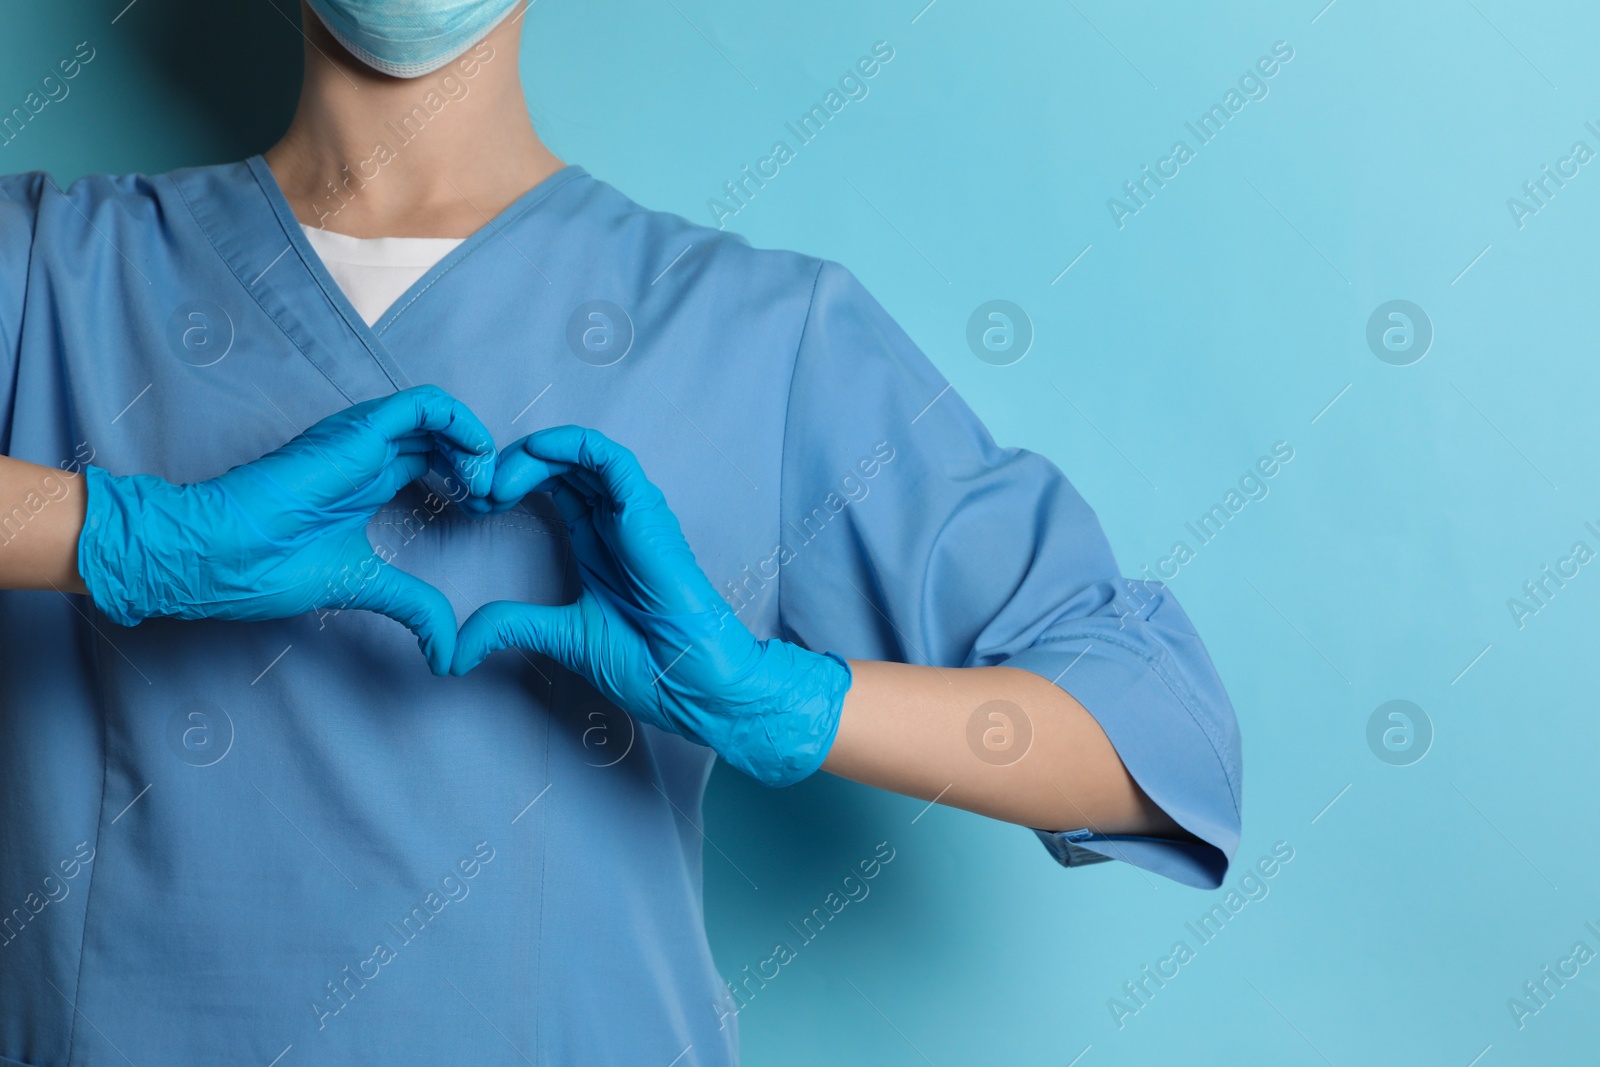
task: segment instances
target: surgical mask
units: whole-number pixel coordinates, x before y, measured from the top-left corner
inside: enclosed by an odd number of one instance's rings
[[[309,4],[336,39],[361,61],[379,71],[401,78],[415,78],[434,72],[457,58],[493,31],[514,10],[517,0],[308,0]]]

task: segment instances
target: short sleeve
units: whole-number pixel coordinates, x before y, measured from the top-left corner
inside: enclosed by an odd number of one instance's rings
[[[1160,583],[1123,579],[1095,514],[1053,463],[1036,453],[997,446],[981,422],[888,314],[844,267],[823,263],[797,353],[784,436],[778,614],[784,638],[849,657],[951,667],[1006,666],[1030,670],[1066,690],[1096,718],[1132,776],[1158,806],[1199,840],[1188,842],[1100,834],[1088,827],[1035,831],[1058,862],[1069,867],[1116,858],[1190,885],[1212,889],[1221,883],[1240,836],[1240,737],[1230,701],[1195,629],[1169,589]]]
[[[0,176],[0,454],[9,454],[11,422],[20,357],[21,327],[40,198],[46,179],[42,173]]]

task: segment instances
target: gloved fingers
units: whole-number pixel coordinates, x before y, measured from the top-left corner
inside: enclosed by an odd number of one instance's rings
[[[575,557],[589,578],[619,597],[630,598],[633,585],[627,580],[627,572],[609,543],[598,531],[592,517],[592,508],[590,503],[561,479],[557,479],[558,484],[551,490],[566,523],[569,543]]]
[[[402,390],[386,397],[356,405],[351,412],[362,417],[389,440],[396,441],[423,431],[435,434],[469,452],[486,455],[493,447],[492,436],[468,407],[436,386],[425,385]]]
[[[491,435],[471,411],[437,387],[424,386],[358,404],[321,420],[282,448],[255,462],[258,470],[283,486],[293,486],[300,498],[311,507],[327,507],[342,503],[359,493],[395,455],[429,450],[446,458],[448,474],[463,488],[459,496],[485,495],[492,484],[496,452]]]
[[[628,507],[651,507],[665,503],[661,491],[647,478],[634,453],[596,430],[570,424],[541,430],[527,436],[512,445],[506,452],[520,451],[551,464],[553,472],[556,464],[566,464],[585,471],[584,484],[606,495],[619,510]]]
[[[663,615],[713,610],[723,602],[697,563],[678,521],[659,488],[647,478],[634,453],[597,431],[575,426],[562,426],[532,433],[508,449],[508,453],[521,451],[552,466],[564,463],[571,466],[561,477],[576,496],[592,495],[593,516],[585,523],[568,522],[573,527],[592,526],[605,548],[586,551],[575,537],[574,549],[609,586],[638,608]],[[564,516],[576,506],[556,496]]]
[[[575,494],[582,499],[589,509],[602,508],[611,509],[614,504],[606,487],[597,475],[581,467],[574,467],[561,477]]]
[[[563,519],[570,525],[585,518],[592,510],[593,495],[584,487],[574,488],[564,475],[556,475],[534,485],[528,492],[546,492],[550,493]],[[502,501],[491,499],[488,503],[488,510],[477,514],[502,513],[517,507],[528,494],[524,493],[520,495],[513,495]]]
[[[431,452],[405,453],[398,455],[374,475],[372,479],[356,495],[348,497],[343,503],[342,511],[371,513],[390,501],[407,485],[426,474],[430,466]]]
[[[424,475],[429,470],[430,452],[400,454],[376,476],[366,499],[374,509],[393,498],[402,488]]]
[[[557,475],[535,485],[527,492],[508,496],[502,500],[491,498],[470,498],[462,502],[462,509],[476,516],[505,513],[519,506],[530,492],[547,492],[551,494],[564,521],[570,526],[586,517],[592,509],[589,498],[572,489],[563,476]]]
[[[445,486],[448,494],[456,501],[487,496],[492,486],[494,472],[498,456],[495,450],[482,454],[462,449],[447,440],[438,440],[435,453],[444,468]]]
[[[498,511],[513,506],[530,493],[546,487],[546,483],[570,469],[570,464],[549,462],[526,452],[520,440],[503,451],[496,465],[490,497]]]
[[[574,552],[603,585],[639,609],[664,614],[691,613],[715,608],[722,601],[696,562],[676,518],[659,489],[647,479],[634,454],[599,432],[574,425],[540,430],[510,445],[500,457],[493,495],[498,503],[540,488],[551,491],[571,534]]]
[[[589,517],[598,510],[609,518],[623,507],[617,494],[624,480],[632,479],[634,485],[622,490],[631,493],[636,514],[649,512],[656,525],[670,530],[671,535],[681,541],[681,531],[658,489],[643,474],[632,454],[598,433],[575,427],[557,427],[554,431],[540,431],[520,440],[507,449],[499,461],[493,494],[497,501],[519,499],[533,491],[549,491],[568,528],[594,525]],[[555,450],[579,455],[581,434],[594,434],[603,449],[610,449],[619,468],[611,478],[583,464],[586,460],[566,461],[539,454],[545,444],[554,443]]]
[[[582,514],[594,505],[597,499],[608,495],[608,491],[599,477],[575,463],[550,460],[529,452],[524,445],[530,438],[523,438],[507,448],[498,459],[491,496],[497,511],[512,507],[531,492],[546,491],[559,495],[564,486],[579,504],[573,514]],[[563,516],[570,521],[572,516],[563,508]]]
[[[439,476],[436,486],[440,494],[465,509],[468,501],[485,498],[481,496],[474,496],[471,490],[472,477],[469,473],[481,460],[473,455],[446,448],[436,448],[428,454],[430,470]]]
[[[422,652],[434,674],[442,677],[449,671],[456,644],[456,617],[448,599],[437,589],[411,574],[380,560],[376,574],[364,582],[347,606],[377,612],[402,623],[416,635]]]
[[[420,431],[394,441],[397,454],[424,453],[433,453],[445,458],[448,466],[441,468],[447,473],[453,473],[456,466],[462,466],[471,462],[486,462],[487,458],[474,453],[466,452],[428,431]]]
[[[463,624],[457,637],[449,673],[459,677],[473,669],[492,653],[505,648],[519,648],[547,655],[569,669],[587,676],[578,654],[583,645],[581,613],[577,604],[555,606],[535,605],[511,601],[495,601],[482,606]]]
[[[593,523],[588,521],[594,506],[605,494],[595,486],[592,475],[570,464],[549,462],[530,455],[514,445],[504,453],[498,466],[493,498],[506,500],[505,506],[496,505],[496,511],[512,506],[531,492],[549,492],[568,529],[569,540],[577,557],[609,588],[620,593],[625,587],[611,551],[596,534]]]
[[[452,468],[465,485],[470,496],[482,496],[488,493],[493,481],[495,449],[492,436],[477,417],[462,403],[435,386],[421,386],[401,391],[377,401],[370,401],[355,408],[370,425],[392,443],[426,430],[436,439],[438,451],[450,459]]]
[[[573,486],[566,477],[557,477],[546,484],[559,513],[570,528],[579,524],[589,517],[594,508],[595,496],[591,493]]]

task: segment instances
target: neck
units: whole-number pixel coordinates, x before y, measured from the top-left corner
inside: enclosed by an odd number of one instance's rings
[[[527,110],[519,69],[522,11],[513,15],[476,47],[433,74],[413,79],[396,79],[368,68],[342,48],[308,7],[304,11],[306,46],[305,75],[299,105],[289,130],[264,157],[300,222],[359,237],[467,237],[563,165],[538,139]]]

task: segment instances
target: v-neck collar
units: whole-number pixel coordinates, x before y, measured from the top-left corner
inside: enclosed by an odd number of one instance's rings
[[[351,404],[381,394],[385,386],[371,378],[370,369],[378,369],[391,392],[414,384],[390,353],[381,337],[407,308],[476,251],[569,182],[588,175],[580,165],[567,165],[535,185],[445,256],[403,293],[372,326],[368,326],[337,284],[310,243],[264,158],[256,154],[243,162],[260,193],[254,196],[236,168],[230,181],[224,168],[198,168],[171,175],[195,219],[239,281],[303,354]],[[368,373],[349,363],[350,344],[340,341],[329,311],[342,321],[346,337],[355,339],[370,359]],[[307,290],[321,293],[322,301],[306,301]],[[259,211],[263,202],[271,215]]]
[[[551,174],[520,196],[439,261],[400,296],[370,328],[350,304],[307,239],[284,194],[262,155],[255,155],[246,160],[262,191],[289,239],[317,282],[334,302],[354,331],[371,333],[376,343],[401,313],[428,289],[491,238],[501,235],[508,224],[535,206],[569,181],[587,173],[580,165],[570,164]]]

